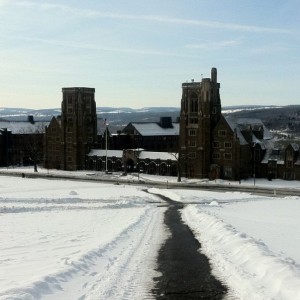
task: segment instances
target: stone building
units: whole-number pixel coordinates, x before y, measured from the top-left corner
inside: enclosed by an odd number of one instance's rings
[[[220,85],[217,81],[217,70],[212,67],[211,74],[211,78],[203,78],[201,82],[182,83],[182,94],[180,120],[180,135],[179,156],[182,175],[186,177],[207,178],[222,178],[232,180],[238,180],[250,177],[260,176],[266,173],[261,163],[265,156],[273,146],[273,136],[264,125],[261,120],[248,118],[236,118],[224,117],[221,113],[221,104],[219,91]]]
[[[28,116],[27,121],[0,121],[0,166],[4,166],[27,165],[35,165],[39,163],[43,160],[43,142],[44,128],[47,123],[43,122],[36,122],[32,116]]]
[[[179,147],[181,170],[183,177],[209,178],[211,160],[211,147],[213,140],[213,130],[215,127],[221,116],[221,104],[219,92],[220,85],[217,81],[217,69],[212,67],[211,74],[211,78],[203,78],[201,82],[182,83],[182,93],[180,119],[180,128]]]
[[[274,143],[273,136],[269,130],[264,125],[261,120],[252,118],[235,118],[222,116],[213,130],[213,138],[211,148],[211,157],[210,178],[221,178],[233,180],[239,180],[255,176],[260,177],[262,172],[260,163],[266,153],[267,149],[272,148]]]
[[[89,170],[115,172],[121,172],[128,173],[133,172],[157,175],[161,175],[178,176],[178,162],[176,153],[162,152],[145,151],[141,149],[108,150],[102,149],[92,149],[87,156],[87,167]]]
[[[172,122],[172,117],[161,117],[159,122],[131,122],[122,130],[122,134],[128,136],[130,143],[127,147],[122,149],[126,149],[140,148],[144,149],[148,151],[167,152],[178,152],[179,128],[179,123]]]
[[[66,170],[79,170],[85,168],[86,154],[93,148],[95,148],[97,139],[97,121],[95,95],[95,88],[77,87],[70,88],[62,88],[63,98],[61,108],[61,117],[53,117],[45,133],[45,167],[50,168],[56,168]]]

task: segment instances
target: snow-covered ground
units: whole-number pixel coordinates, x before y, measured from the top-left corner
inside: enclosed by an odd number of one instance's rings
[[[163,215],[166,208],[160,204],[156,196],[145,192],[146,187],[140,184],[131,186],[122,184],[113,184],[83,181],[36,179],[18,177],[0,176],[0,299],[151,299],[152,278],[158,275],[155,271],[155,261],[158,250],[168,234],[163,224]],[[182,214],[183,220],[191,227],[202,246],[202,250],[210,259],[214,272],[230,289],[230,299],[300,299],[300,197],[288,197],[282,198],[257,196],[246,193],[236,192],[221,193],[186,189],[168,189],[148,188],[150,192],[162,194],[185,204]],[[257,185],[267,185],[276,183],[276,187],[289,185],[296,188],[300,187],[299,182],[271,181],[256,180]],[[172,182],[177,178],[158,177],[140,174],[140,179],[148,182],[157,180]],[[86,172],[76,172],[77,177],[96,176]],[[126,176],[129,181],[136,181],[136,175]],[[28,173],[32,172],[24,169],[19,171]],[[192,181],[191,184],[197,184],[201,181]],[[240,184],[224,182],[224,184]]]
[[[164,208],[157,205],[157,198],[144,192],[139,188],[129,186],[58,180],[34,179],[0,176],[0,299],[144,299],[151,290],[152,277],[156,275],[154,271],[156,255],[164,236],[163,223]]]
[[[230,287],[230,299],[288,299],[300,299],[300,197],[270,198],[235,192],[222,193],[188,190],[161,190],[153,189],[154,192],[160,193],[177,201],[198,203],[200,204],[187,204],[184,209],[182,215],[184,221],[193,231],[202,246],[202,252],[209,257],[215,274]]]

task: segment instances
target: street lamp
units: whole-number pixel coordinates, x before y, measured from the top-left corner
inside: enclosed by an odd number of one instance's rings
[[[253,146],[253,173],[254,185],[255,187],[255,176],[256,178],[255,169],[256,162],[255,155],[255,148],[257,143],[255,142],[254,141],[252,148]]]

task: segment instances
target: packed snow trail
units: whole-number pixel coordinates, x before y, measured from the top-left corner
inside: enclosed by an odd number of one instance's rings
[[[156,254],[163,238],[162,236],[163,232],[162,228],[164,208],[158,207],[152,204],[137,220],[137,221],[126,228],[113,240],[103,247],[87,252],[79,261],[70,261],[68,268],[63,272],[47,276],[43,280],[33,283],[31,287],[10,291],[9,295],[0,295],[0,299],[14,299],[15,296],[19,299],[41,299],[45,300],[64,299],[77,300],[99,299],[103,300],[108,299],[152,299],[148,291],[151,291],[152,277],[156,275],[154,270]]]
[[[99,299],[103,300],[107,299],[152,299],[148,292],[151,288],[151,279],[155,274],[153,270],[157,248],[160,245],[162,236],[158,233],[162,232],[160,226],[162,224],[163,208],[151,207],[137,222],[125,230],[112,242],[98,252],[92,266],[78,275],[60,284],[59,290],[53,294],[42,298],[46,300],[55,299],[78,299],[82,300],[95,299]],[[74,286],[79,286],[75,291]]]

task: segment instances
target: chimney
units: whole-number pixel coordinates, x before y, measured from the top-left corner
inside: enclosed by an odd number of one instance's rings
[[[35,124],[34,117],[33,115],[29,115],[27,119],[29,123],[30,122],[31,124]]]

